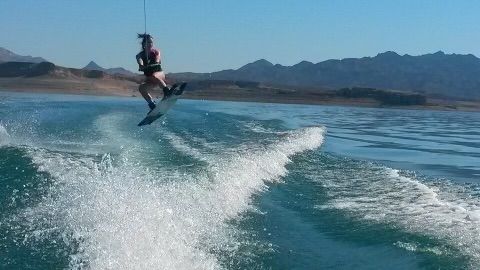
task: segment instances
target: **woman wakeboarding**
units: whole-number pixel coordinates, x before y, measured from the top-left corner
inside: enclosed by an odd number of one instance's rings
[[[143,40],[141,42],[142,50],[136,55],[136,59],[139,66],[139,71],[143,71],[143,72],[146,77],[145,82],[139,86],[139,91],[147,102],[150,110],[153,110],[156,106],[149,92],[157,86],[161,86],[163,90],[164,98],[172,94],[173,89],[167,87],[167,85],[165,82],[165,74],[162,69],[161,64],[161,57],[160,50],[154,47],[153,41],[153,37],[146,33],[144,34],[138,34],[138,38]]]

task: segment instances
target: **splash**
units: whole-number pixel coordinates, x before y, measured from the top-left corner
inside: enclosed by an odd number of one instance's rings
[[[201,152],[195,148],[191,147],[182,137],[178,136],[171,132],[166,131],[165,133],[164,131],[164,136],[168,139],[174,148],[179,151],[200,161],[208,162],[209,160],[206,156],[206,154]]]
[[[126,159],[120,161],[109,155],[105,155],[99,160],[39,149],[32,150],[31,155],[41,171],[48,172],[55,181],[50,196],[36,207],[24,213],[24,218],[31,224],[36,224],[33,232],[55,227],[70,245],[78,245],[77,252],[71,256],[71,268],[114,269],[217,269],[222,267],[217,257],[218,252],[234,253],[238,247],[237,231],[228,221],[237,218],[244,212],[253,208],[252,195],[265,191],[268,183],[279,182],[287,172],[286,166],[293,155],[319,147],[323,142],[323,128],[313,127],[291,132],[271,145],[261,148],[249,147],[250,150],[229,151],[219,156],[207,156],[210,160],[203,173],[191,175],[179,172],[171,174],[155,173]]]
[[[0,123],[0,146],[2,146],[6,145],[10,143],[10,136],[6,129],[2,123]]]

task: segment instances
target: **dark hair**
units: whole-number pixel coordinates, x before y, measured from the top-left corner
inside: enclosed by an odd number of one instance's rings
[[[137,38],[142,39],[141,44],[143,49],[144,47],[145,49],[145,46],[148,41],[153,42],[153,37],[149,34],[145,33],[143,34],[137,34]]]

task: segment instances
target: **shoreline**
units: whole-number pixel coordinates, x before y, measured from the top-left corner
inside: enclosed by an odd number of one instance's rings
[[[299,95],[294,98],[280,95],[276,96],[272,96],[252,95],[251,91],[242,94],[238,92],[231,94],[227,94],[219,95],[218,91],[211,92],[207,90],[197,90],[188,92],[188,87],[181,99],[192,100],[203,100],[220,101],[243,102],[283,104],[313,105],[334,106],[347,106],[369,108],[396,109],[417,110],[446,111],[480,112],[480,102],[454,101],[447,101],[436,99],[428,99],[429,103],[426,105],[405,105],[401,106],[387,105],[383,105],[379,102],[375,100],[367,98],[342,98],[316,99],[306,95]],[[138,90],[126,89],[63,89],[58,88],[54,89],[33,88],[16,88],[16,89],[0,87],[0,92],[43,94],[52,94],[100,97],[113,97],[136,98],[143,100]],[[161,89],[156,89],[150,93],[156,98],[162,95]]]

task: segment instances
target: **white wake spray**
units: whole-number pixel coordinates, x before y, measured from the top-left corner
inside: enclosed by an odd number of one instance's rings
[[[37,232],[47,227],[62,231],[66,241],[74,241],[80,244],[77,253],[71,256],[71,268],[114,269],[214,269],[221,268],[215,255],[214,250],[235,251],[234,230],[227,223],[252,207],[252,195],[265,190],[268,182],[277,182],[287,173],[286,166],[292,155],[317,148],[324,142],[324,128],[312,127],[294,131],[269,146],[258,149],[252,147],[235,155],[209,156],[211,167],[206,168],[203,174],[189,175],[179,173],[170,175],[154,173],[126,158],[117,165],[113,165],[110,155],[105,155],[100,162],[87,158],[82,158],[36,149],[31,151],[32,158],[41,171],[48,172],[55,181],[50,196],[35,208],[25,212],[25,218],[32,224],[38,224]],[[189,150],[194,156],[199,152]]]
[[[363,168],[358,168],[353,172],[344,167],[345,175],[338,175],[338,171],[332,171],[336,176],[322,178],[322,183],[328,191],[331,200],[328,204],[317,206],[321,208],[332,208],[339,209],[348,213],[353,217],[374,222],[391,224],[410,232],[444,240],[472,259],[472,268],[477,269],[480,264],[480,202],[477,198],[470,196],[458,187],[451,184],[444,184],[436,186],[432,183],[428,185],[414,178],[400,175],[398,170],[383,167],[367,166]],[[397,245],[411,251],[415,244],[398,242]],[[433,247],[425,250],[436,254],[442,254],[442,247]],[[330,171],[324,171],[324,174],[329,175]]]
[[[2,146],[7,145],[10,141],[10,136],[5,127],[0,122],[0,146]]]

